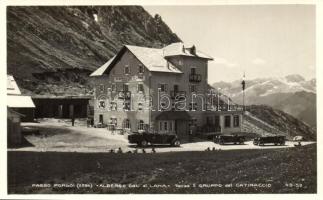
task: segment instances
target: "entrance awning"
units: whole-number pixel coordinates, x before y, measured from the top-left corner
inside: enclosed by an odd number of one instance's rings
[[[163,112],[159,114],[156,118],[156,120],[190,120],[192,119],[190,115],[189,115],[187,111],[163,111]]]

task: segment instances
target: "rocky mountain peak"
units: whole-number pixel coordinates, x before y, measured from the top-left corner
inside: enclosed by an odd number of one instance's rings
[[[285,76],[285,79],[289,82],[300,82],[305,81],[305,78],[298,74],[293,74]]]
[[[109,59],[125,44],[152,47],[162,47],[168,44],[181,41],[177,35],[162,21],[161,17],[157,15],[153,17],[140,6],[22,6],[9,6],[7,9],[7,67],[8,73],[13,75],[25,94],[77,95],[85,94],[91,91],[88,81],[88,75],[103,64]]]

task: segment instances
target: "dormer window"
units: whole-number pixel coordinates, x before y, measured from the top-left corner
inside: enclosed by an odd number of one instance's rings
[[[130,73],[130,69],[129,65],[125,65],[124,70],[125,75],[129,75]]]

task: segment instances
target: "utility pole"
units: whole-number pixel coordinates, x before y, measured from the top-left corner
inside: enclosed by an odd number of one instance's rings
[[[240,132],[242,132],[242,127],[244,118],[245,110],[245,73],[244,71],[243,78],[243,79],[241,83],[242,84],[243,98],[243,110],[241,123],[240,130],[241,128]]]
[[[219,105],[220,103],[219,97],[220,93],[219,90],[220,92],[221,88],[218,88],[217,93],[218,93],[217,96],[217,101],[218,99],[217,104],[217,111],[220,111]]]
[[[243,111],[245,111],[245,73],[244,71],[243,79],[241,83],[242,84],[243,96]]]

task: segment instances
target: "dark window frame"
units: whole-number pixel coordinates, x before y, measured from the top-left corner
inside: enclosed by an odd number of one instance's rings
[[[239,127],[240,125],[240,116],[238,115],[234,115],[233,120],[233,126],[235,127]]]
[[[231,116],[230,115],[226,115],[225,117],[224,115],[224,127],[226,128],[230,128],[231,126]]]

